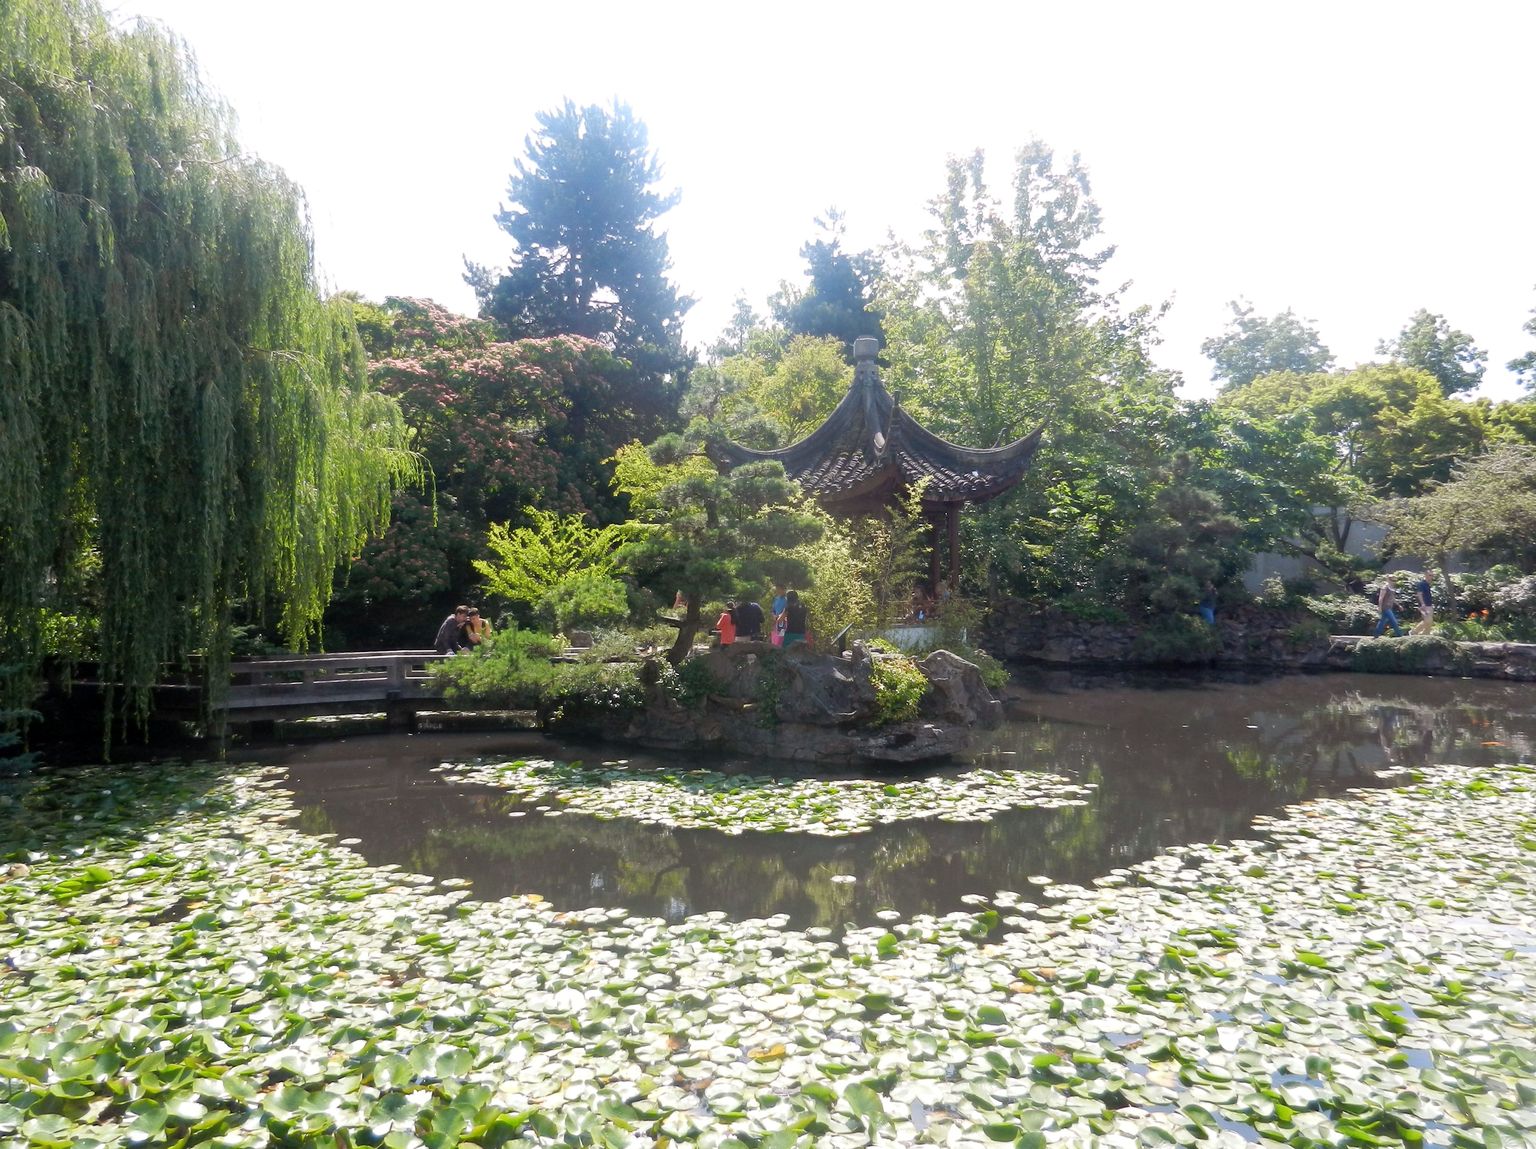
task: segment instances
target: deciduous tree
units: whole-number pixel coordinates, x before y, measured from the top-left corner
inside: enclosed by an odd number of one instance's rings
[[[1528,389],[1536,390],[1536,348],[1510,361],[1507,366]],[[1533,309],[1531,316],[1523,325],[1522,330],[1532,337],[1536,337],[1536,309]]]
[[[1459,464],[1449,480],[1436,484],[1417,497],[1387,501],[1373,508],[1370,516],[1388,528],[1388,544],[1396,553],[1433,557],[1444,572],[1454,551],[1473,551],[1496,561],[1512,561],[1531,571],[1536,561],[1536,446],[1503,445]]]
[[[227,654],[232,602],[275,600],[283,633],[298,647],[313,634],[330,594],[333,573],[387,518],[391,486],[414,467],[396,403],[370,390],[348,308],[317,295],[302,194],[282,173],[241,154],[227,109],[213,101],[172,35],[144,23],[122,30],[91,0],[13,0],[0,8],[0,660],[36,659],[40,616],[87,589],[99,607],[101,674],[142,704],[165,661],[200,649],[216,668]]]
[[[1377,349],[1379,353],[1390,355],[1394,362],[1422,369],[1436,378],[1444,395],[1448,396],[1476,389],[1482,381],[1488,356],[1486,351],[1477,348],[1466,333],[1451,328],[1445,317],[1420,309],[1394,339],[1381,341]]]
[[[646,450],[656,469],[645,478],[643,488],[630,490],[643,529],[618,551],[618,562],[650,586],[680,590],[689,603],[668,661],[680,665],[703,623],[701,603],[774,580],[803,584],[808,568],[791,552],[821,535],[820,517],[802,507],[799,487],[785,477],[782,466],[775,462],[751,463],[724,474],[700,467],[705,437],[719,431],[701,426],[686,435],[668,435]],[[620,469],[620,475],[644,472],[646,468]]]
[[[983,154],[950,162],[947,189],[931,206],[935,225],[919,246],[898,248],[888,256],[879,298],[886,315],[888,379],[904,405],[934,430],[959,443],[986,448],[1046,425],[1046,442],[1019,488],[962,518],[964,580],[986,580],[987,590],[1043,597],[1098,593],[1097,567],[1155,497],[1158,469],[1166,466],[1181,413],[1173,376],[1152,364],[1158,310],[1123,308],[1120,289],[1104,291],[1097,282],[1114,249],[1101,238],[1101,215],[1080,159],[1058,163],[1051,150],[1036,142],[1018,153],[1013,195],[1005,205],[987,189]]]
[[[367,546],[338,590],[331,623],[352,642],[402,644],[447,603],[469,597],[474,578],[472,560],[485,557],[485,540],[491,523],[523,524],[524,508],[536,504],[549,511],[587,515],[606,523],[623,517],[625,506],[612,492],[608,457],[637,432],[619,395],[632,369],[595,341],[567,336],[499,342],[493,323],[457,315],[428,300],[389,298],[382,307],[357,303],[376,386],[398,399],[433,476],[433,490],[397,493],[395,518],[385,536]]]
[[[1201,352],[1214,363],[1212,378],[1224,382],[1224,389],[1229,390],[1245,386],[1261,376],[1279,372],[1305,373],[1324,371],[1333,363],[1333,356],[1309,321],[1299,319],[1290,308],[1273,317],[1258,316],[1251,304],[1236,300],[1229,303],[1233,316],[1225,332],[1202,342]]]

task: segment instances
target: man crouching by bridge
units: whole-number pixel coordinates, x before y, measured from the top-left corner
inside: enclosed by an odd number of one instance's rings
[[[467,647],[468,641],[464,630],[469,608],[465,605],[459,605],[441,624],[435,640],[435,649],[438,654],[451,654]]]

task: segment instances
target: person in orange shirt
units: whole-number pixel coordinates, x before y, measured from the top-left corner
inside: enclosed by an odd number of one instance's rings
[[[736,627],[734,615],[735,604],[733,600],[728,600],[722,613],[717,621],[715,629],[718,633],[721,646],[733,644],[736,638]]]

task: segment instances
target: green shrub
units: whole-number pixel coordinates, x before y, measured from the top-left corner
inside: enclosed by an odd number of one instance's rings
[[[563,643],[551,635],[511,628],[498,632],[478,648],[443,659],[433,665],[433,681],[449,700],[490,709],[537,708],[554,673],[549,658],[563,649]]]
[[[591,632],[592,645],[576,652],[577,659],[584,662],[638,661],[640,657],[636,637],[627,631],[598,628]]]
[[[1292,649],[1303,649],[1325,645],[1328,641],[1332,632],[1322,619],[1314,617],[1305,617],[1294,624],[1286,631],[1285,640]]]
[[[551,621],[557,633],[615,626],[628,618],[630,606],[626,587],[620,580],[599,570],[588,568],[571,573],[547,590],[537,603],[536,612],[541,620]]]
[[[972,649],[963,656],[977,667],[986,686],[993,691],[1001,690],[1010,680],[1011,676],[1006,664],[981,649]]]
[[[1220,652],[1221,646],[1218,631],[1195,616],[1180,614],[1164,615],[1137,634],[1131,645],[1130,655],[1134,661],[1156,664],[1193,664],[1209,661]]]
[[[884,637],[872,636],[861,639],[867,650],[886,654],[913,657],[925,655],[935,650],[946,650],[970,662],[978,668],[985,684],[992,690],[999,690],[1008,683],[1011,675],[1004,663],[978,648],[973,647],[953,635],[947,642],[941,629],[931,631],[929,639],[910,649],[903,649]]]
[[[1057,610],[1066,617],[1089,623],[1102,623],[1114,625],[1123,625],[1129,621],[1129,617],[1124,610],[1118,607],[1104,604],[1092,598],[1074,594],[1063,598],[1056,606]]]
[[[1522,641],[1511,634],[1511,629],[1494,622],[1489,622],[1477,617],[1437,623],[1434,629],[1435,635],[1455,642],[1499,642]]]
[[[871,663],[871,683],[875,691],[876,709],[873,724],[879,726],[908,721],[917,717],[921,700],[929,685],[926,677],[911,659],[897,656],[878,658]]]
[[[1354,635],[1369,634],[1374,630],[1379,613],[1376,605],[1369,599],[1359,594],[1341,594],[1337,595],[1304,597],[1300,602],[1303,607],[1324,624],[1330,634]]]
[[[611,726],[614,720],[628,717],[643,707],[646,698],[638,663],[619,663],[599,664],[576,663],[554,665],[539,708],[542,723],[548,731],[567,733],[584,733]]]
[[[1260,589],[1254,596],[1254,600],[1257,605],[1270,609],[1282,609],[1296,604],[1297,597],[1280,576],[1272,575],[1265,579]]]
[[[711,694],[720,694],[724,692],[724,684],[714,675],[705,659],[691,656],[673,671],[669,666],[664,681],[669,694],[681,705],[689,709],[700,709]]]

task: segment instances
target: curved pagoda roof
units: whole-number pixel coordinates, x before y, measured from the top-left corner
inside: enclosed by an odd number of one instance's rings
[[[775,460],[782,463],[787,475],[816,497],[831,512],[849,514],[869,513],[887,504],[898,491],[927,476],[922,505],[929,512],[988,501],[1014,487],[1029,469],[1044,427],[1003,447],[980,449],[957,446],[928,431],[902,410],[881,382],[875,359],[879,343],[868,336],[855,341],[855,376],[849,391],[820,427],[787,448],[763,451],[728,442],[717,447],[718,461],[727,470],[752,461]]]

